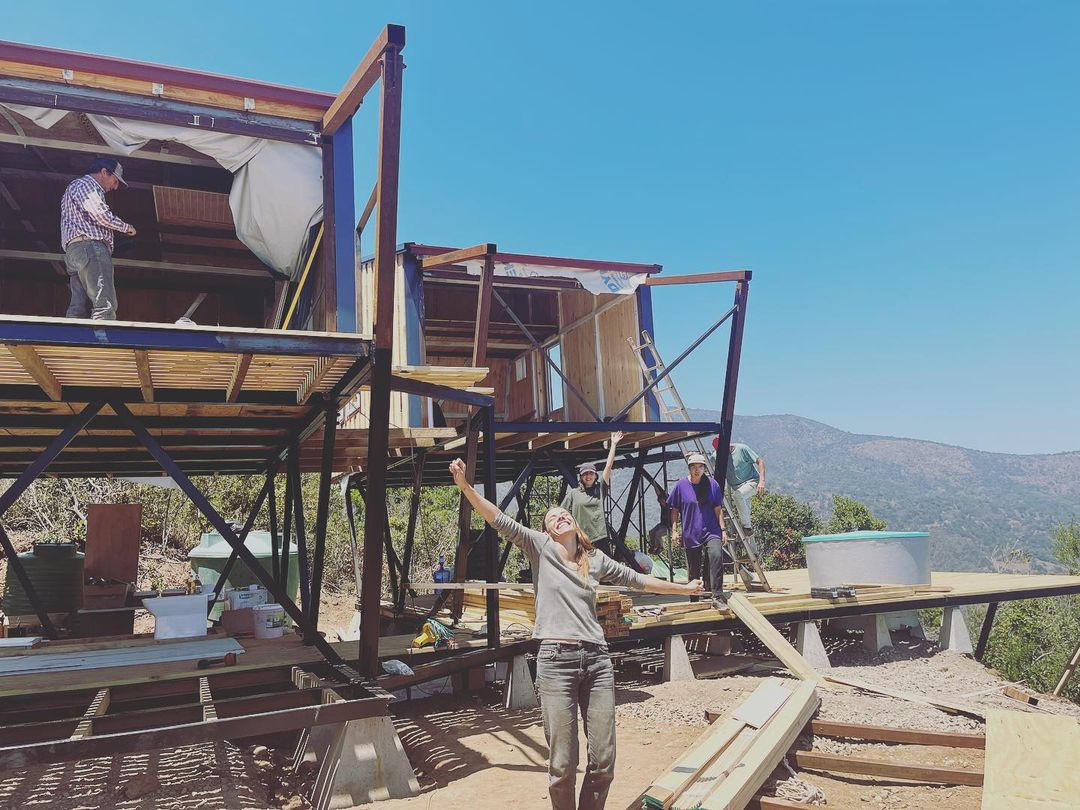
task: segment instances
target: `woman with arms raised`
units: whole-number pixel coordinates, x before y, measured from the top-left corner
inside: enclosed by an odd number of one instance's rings
[[[596,589],[600,581],[653,593],[692,595],[703,592],[700,579],[683,585],[641,574],[595,550],[566,508],[551,507],[544,518],[545,532],[532,530],[507,516],[468,483],[465,464],[458,458],[449,465],[455,483],[476,511],[501,535],[521,548],[532,565],[535,601],[534,637],[541,641],[537,657],[537,684],[549,753],[549,794],[554,810],[602,810],[615,772],[615,702],[613,666],[596,612]],[[575,780],[578,761],[578,722],[579,706],[588,742],[588,761],[580,796],[575,805]]]

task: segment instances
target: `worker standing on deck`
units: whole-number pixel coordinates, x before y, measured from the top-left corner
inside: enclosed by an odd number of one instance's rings
[[[602,475],[598,478],[595,465],[589,462],[579,466],[579,486],[568,490],[560,506],[570,512],[576,522],[590,539],[592,546],[610,557],[614,557],[611,546],[610,531],[604,506],[604,502],[610,491],[611,475],[618,442],[625,436],[622,432],[611,433],[609,452]]]
[[[62,244],[69,281],[70,297],[67,317],[115,320],[117,316],[117,302],[112,255],[114,244],[114,231],[134,236],[136,229],[113,214],[105,200],[105,194],[128,184],[123,180],[121,164],[114,158],[102,157],[94,160],[87,174],[71,182],[62,197],[60,219]]]
[[[449,465],[453,480],[473,507],[498,533],[522,549],[534,570],[535,618],[533,637],[541,641],[537,655],[537,681],[546,738],[549,746],[549,795],[554,810],[602,810],[614,775],[616,743],[614,673],[603,631],[596,614],[596,588],[600,581],[655,593],[691,595],[702,591],[700,579],[682,585],[642,574],[597,552],[566,508],[552,507],[543,518],[546,532],[534,531],[507,516],[468,483],[465,464],[458,458]],[[575,805],[575,780],[579,757],[577,716],[582,713],[587,740],[588,760],[579,799]]]
[[[709,581],[713,594],[713,607],[726,608],[726,596],[723,590],[723,562],[727,541],[722,528],[723,493],[715,479],[707,474],[707,460],[703,454],[693,453],[688,458],[689,475],[678,481],[667,498],[673,526],[681,526],[681,543],[686,552],[690,579],[695,579],[702,574],[703,554],[708,556]]]

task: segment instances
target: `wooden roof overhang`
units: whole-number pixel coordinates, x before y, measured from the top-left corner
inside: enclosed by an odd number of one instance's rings
[[[89,401],[122,402],[188,474],[263,472],[278,459],[290,441],[301,440],[320,426],[328,405],[345,401],[365,382],[372,340],[365,335],[0,316],[0,477],[19,476]],[[108,404],[47,468],[47,474],[78,477],[156,475],[162,470]]]

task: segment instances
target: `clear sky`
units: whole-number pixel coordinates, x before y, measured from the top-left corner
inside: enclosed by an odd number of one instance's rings
[[[754,270],[738,404],[740,414],[795,413],[853,431],[908,436],[1010,453],[1080,450],[1080,158],[1080,47],[1080,4],[922,0],[661,3],[217,2],[182,3],[6,3],[0,37],[337,91],[386,21],[407,26],[400,240],[463,245],[491,240],[512,251],[661,263],[670,275],[746,267]],[[659,346],[670,360],[728,307],[731,287],[712,285],[654,291]],[[719,408],[725,340],[717,335],[679,369],[676,382],[691,407]],[[361,111],[357,148],[363,199],[374,164],[374,109]]]

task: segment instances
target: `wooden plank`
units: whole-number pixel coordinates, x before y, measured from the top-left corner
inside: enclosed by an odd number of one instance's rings
[[[890,779],[897,779],[934,784],[943,784],[977,786],[983,785],[984,775],[980,770],[921,765],[817,752],[795,751],[794,758],[797,766],[802,769],[871,776]]]
[[[812,680],[806,680],[798,685],[791,696],[752,740],[745,753],[726,776],[705,798],[701,803],[702,810],[717,810],[744,807],[757,792],[797,738],[820,704],[816,691],[816,683]]]
[[[709,765],[726,750],[745,726],[742,721],[730,718],[707,729],[643,794],[644,807],[670,809],[675,802]]]
[[[982,710],[948,697],[937,695],[925,696],[882,687],[856,679],[834,675],[826,675],[825,680],[830,683],[848,687],[852,687],[869,692],[883,695],[897,699],[933,707],[954,714],[962,714],[978,720],[984,720],[985,716]]]
[[[959,748],[984,749],[986,745],[985,735],[953,732],[907,729],[841,722],[815,720],[810,725],[815,735],[882,742],[937,746]]]
[[[1024,691],[1011,685],[1007,685],[1002,689],[1002,693],[1006,696],[1010,698],[1026,705],[1037,706],[1039,702],[1037,698],[1024,692]]]
[[[299,390],[297,394],[297,399],[298,403],[305,403],[314,393],[318,391],[324,380],[337,364],[340,358],[320,358],[313,367],[306,382]]]
[[[733,594],[728,600],[728,606],[743,622],[792,673],[804,680],[818,681],[822,677],[746,598],[743,594]]]
[[[1023,807],[1036,807],[1040,810],[1064,810],[1075,807],[1080,791],[1080,770],[1076,766],[1076,757],[1080,747],[1080,726],[1073,717],[1044,714],[1033,714],[989,709],[986,720],[986,757],[984,768],[986,776],[982,804],[983,810],[1012,810]]]
[[[728,271],[677,276],[651,277],[645,280],[644,285],[649,286],[682,285],[690,284],[724,282],[743,281],[751,279],[751,270],[737,270],[735,271]]]
[[[84,713],[70,739],[78,739],[90,736],[92,731],[93,718],[103,716],[108,710],[110,703],[110,691],[107,687],[98,691],[94,698]]]
[[[31,376],[49,398],[54,401],[60,401],[62,397],[62,388],[61,384],[33,347],[19,344],[5,344],[8,351]]]
[[[253,356],[249,353],[244,353],[237,356],[231,377],[227,388],[226,401],[231,403],[236,402],[244,383],[251,365]]]
[[[87,508],[86,545],[84,567],[86,575],[130,583],[137,582],[141,531],[142,504],[90,504]]]
[[[485,243],[466,248],[456,250],[441,254],[421,257],[420,267],[425,270],[433,269],[444,266],[482,259],[488,256],[493,256],[497,251],[496,245],[491,243]]]
[[[137,371],[143,396],[145,402],[150,403],[154,402],[154,383],[151,371],[148,354],[147,350],[137,349],[134,352]]]
[[[383,54],[389,46],[401,50],[405,43],[405,28],[398,25],[387,25],[369,49],[343,88],[337,95],[323,115],[322,122],[323,136],[332,136],[356,111],[362,103],[367,93],[374,85],[381,75]]]

